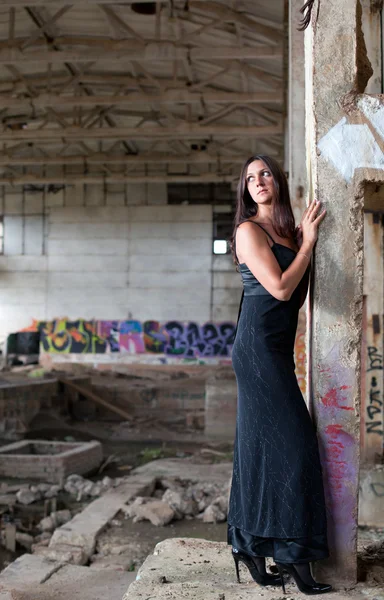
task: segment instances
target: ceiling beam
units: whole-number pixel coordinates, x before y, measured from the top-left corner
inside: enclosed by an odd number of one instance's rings
[[[69,127],[65,129],[37,129],[29,128],[18,130],[6,128],[0,132],[1,141],[28,140],[32,141],[55,140],[92,140],[111,139],[132,140],[155,139],[199,139],[214,136],[238,138],[261,137],[268,137],[272,135],[280,135],[284,132],[281,125],[254,126],[210,125],[202,127],[193,123],[184,123],[169,127],[154,126],[137,128],[131,127],[114,127],[89,129],[78,127]]]
[[[238,178],[238,173],[231,175],[226,174],[206,173],[197,175],[179,174],[170,175],[166,174],[148,175],[130,175],[109,173],[107,176],[99,175],[65,175],[39,176],[34,174],[14,175],[6,175],[0,176],[0,185],[48,185],[52,184],[63,185],[72,185],[91,184],[102,185],[112,183],[156,183],[160,182],[177,183],[189,182],[204,183],[211,183],[232,182]]]
[[[255,21],[250,15],[239,12],[238,11],[217,2],[210,2],[208,1],[203,3],[198,0],[189,0],[189,8],[194,9],[198,13],[219,18],[224,22],[231,22],[241,26],[276,43],[283,41],[283,32]]]
[[[42,109],[49,107],[62,107],[71,108],[75,107],[112,106],[121,106],[150,104],[154,103],[173,105],[177,103],[188,104],[199,104],[203,102],[207,104],[281,104],[283,100],[283,89],[278,91],[253,93],[210,91],[192,92],[188,90],[172,90],[156,93],[132,93],[125,95],[66,96],[61,96],[53,94],[41,94],[37,96],[21,98],[0,95],[0,110],[6,108],[15,111],[29,108]]]
[[[186,155],[178,154],[153,153],[134,155],[112,155],[104,153],[97,153],[90,155],[76,155],[66,156],[60,155],[50,156],[28,157],[22,156],[18,157],[7,154],[0,153],[0,166],[11,165],[17,165],[26,166],[35,165],[50,166],[73,165],[108,164],[120,165],[175,164],[215,164],[234,163],[238,164],[244,162],[244,156],[240,155],[214,155],[204,151]]]
[[[80,45],[84,47],[60,50],[48,49],[34,49],[30,47],[25,53],[17,47],[1,47],[0,52],[0,64],[8,64],[45,62],[54,64],[66,62],[83,63],[94,61],[103,62],[135,60],[142,62],[151,62],[181,60],[193,61],[206,59],[225,60],[266,59],[282,58],[283,54],[282,46],[270,46],[263,45],[238,47],[234,46],[226,46],[198,47],[188,48],[170,41],[150,42],[144,45],[135,40],[94,39],[91,45],[91,39],[82,38],[81,42],[75,38],[68,37],[64,38],[59,37],[54,40],[57,45]],[[18,44],[24,41],[15,39],[14,43]]]
[[[53,4],[56,6],[61,6],[67,4],[69,0],[1,0],[1,7],[15,7],[42,6],[49,7]],[[71,0],[71,4],[74,6],[84,6],[116,4],[116,0]],[[141,3],[164,2],[164,0],[140,0]],[[136,3],[138,0],[124,0],[124,4],[129,5]],[[194,2],[206,2],[206,0],[194,0]],[[180,1],[181,6],[185,4],[185,0]]]

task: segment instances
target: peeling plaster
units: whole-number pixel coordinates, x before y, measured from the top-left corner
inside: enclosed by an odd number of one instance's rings
[[[322,137],[318,143],[318,147],[324,157],[333,164],[343,177],[347,183],[350,183],[354,175],[355,170],[359,168],[384,169],[384,153],[380,148],[367,124],[349,124],[344,116],[329,132]],[[384,119],[384,114],[380,118],[379,118]]]

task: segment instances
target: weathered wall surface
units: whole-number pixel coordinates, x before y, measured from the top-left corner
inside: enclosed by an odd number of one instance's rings
[[[240,273],[236,272],[234,263],[231,255],[215,255],[213,259],[212,267],[213,271],[213,279],[212,283],[213,287],[212,308],[212,320],[216,321],[237,320],[239,306],[241,295],[242,286]]]
[[[241,281],[227,256],[212,257],[212,206],[176,206],[164,205],[165,186],[155,186],[159,205],[154,205],[155,191],[143,184],[128,190],[102,193],[100,187],[90,186],[73,189],[73,193],[23,192],[8,188],[4,189],[1,208],[4,220],[4,255],[0,256],[1,305],[0,322],[0,338],[4,339],[8,333],[30,327],[33,320],[42,321],[65,318],[75,321],[80,319],[106,321],[174,322],[181,323],[191,321],[201,326],[210,321],[236,321]]]
[[[311,341],[312,369],[311,403],[317,425],[323,465],[328,516],[331,560],[323,566],[329,579],[353,583],[356,579],[356,535],[359,457],[360,395],[360,360],[363,284],[363,225],[364,181],[380,182],[383,178],[384,157],[381,124],[382,98],[363,95],[368,80],[372,73],[366,54],[360,23],[360,2],[353,0],[342,0],[336,3],[324,2],[306,35],[306,73],[308,112],[308,159],[315,195],[327,206],[328,214],[320,230],[315,260]]]

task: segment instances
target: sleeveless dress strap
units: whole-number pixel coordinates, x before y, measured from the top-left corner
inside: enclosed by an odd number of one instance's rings
[[[242,221],[245,222],[250,222],[256,225],[262,229],[271,240],[273,243],[274,245],[275,243],[275,241],[268,231],[258,223],[254,221],[250,220],[246,220],[248,221]]]

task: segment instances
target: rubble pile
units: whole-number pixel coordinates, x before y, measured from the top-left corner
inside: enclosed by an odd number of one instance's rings
[[[106,476],[102,480],[94,482],[74,473],[68,477],[62,485],[45,483],[33,484],[22,483],[9,485],[4,482],[0,488],[0,506],[2,506],[2,526],[0,532],[0,545],[8,549],[15,550],[17,544],[28,552],[38,553],[48,545],[55,530],[71,520],[75,513],[82,509],[81,505],[74,510],[71,503],[76,502],[90,502],[114,487],[118,486],[122,478],[113,479]],[[34,523],[25,524],[23,519],[17,517],[17,506],[21,505],[25,507],[40,502],[42,512],[46,515],[39,521],[35,520],[39,510],[33,518]],[[65,494],[69,495],[70,504],[72,509],[56,510],[59,495],[63,498]],[[12,526],[11,531],[5,527],[6,523]]]
[[[44,500],[54,498],[58,496],[60,492],[66,492],[70,494],[73,500],[80,501],[100,496],[111,488],[120,484],[124,478],[117,478],[113,479],[107,476],[100,481],[94,482],[79,475],[73,474],[66,479],[63,485],[43,483],[35,484],[22,484],[9,486],[2,484],[0,491],[0,505],[4,505],[13,506],[17,503],[27,505]]]
[[[24,531],[22,527],[20,531],[15,527],[15,541],[28,552],[35,552],[38,547],[43,546],[47,546],[56,528],[70,521],[73,515],[70,510],[66,509],[64,510],[54,511],[48,516],[43,518],[37,525],[34,531],[35,535]],[[7,547],[7,534],[5,529],[2,529],[0,533],[0,542],[3,547]],[[40,533],[36,533],[37,530]]]
[[[221,486],[213,483],[183,481],[177,478],[172,479],[168,478],[158,480],[158,485],[151,497],[138,497],[124,509],[126,517],[133,518],[134,522],[149,520],[154,526],[165,526],[174,520],[198,518],[207,523],[218,523],[226,521],[229,496],[229,482]]]
[[[98,497],[110,489],[119,485],[125,478],[117,478],[113,479],[107,476],[105,476],[101,481],[94,482],[79,475],[73,474],[68,477],[64,485],[64,490],[70,494],[79,502],[85,499]]]

